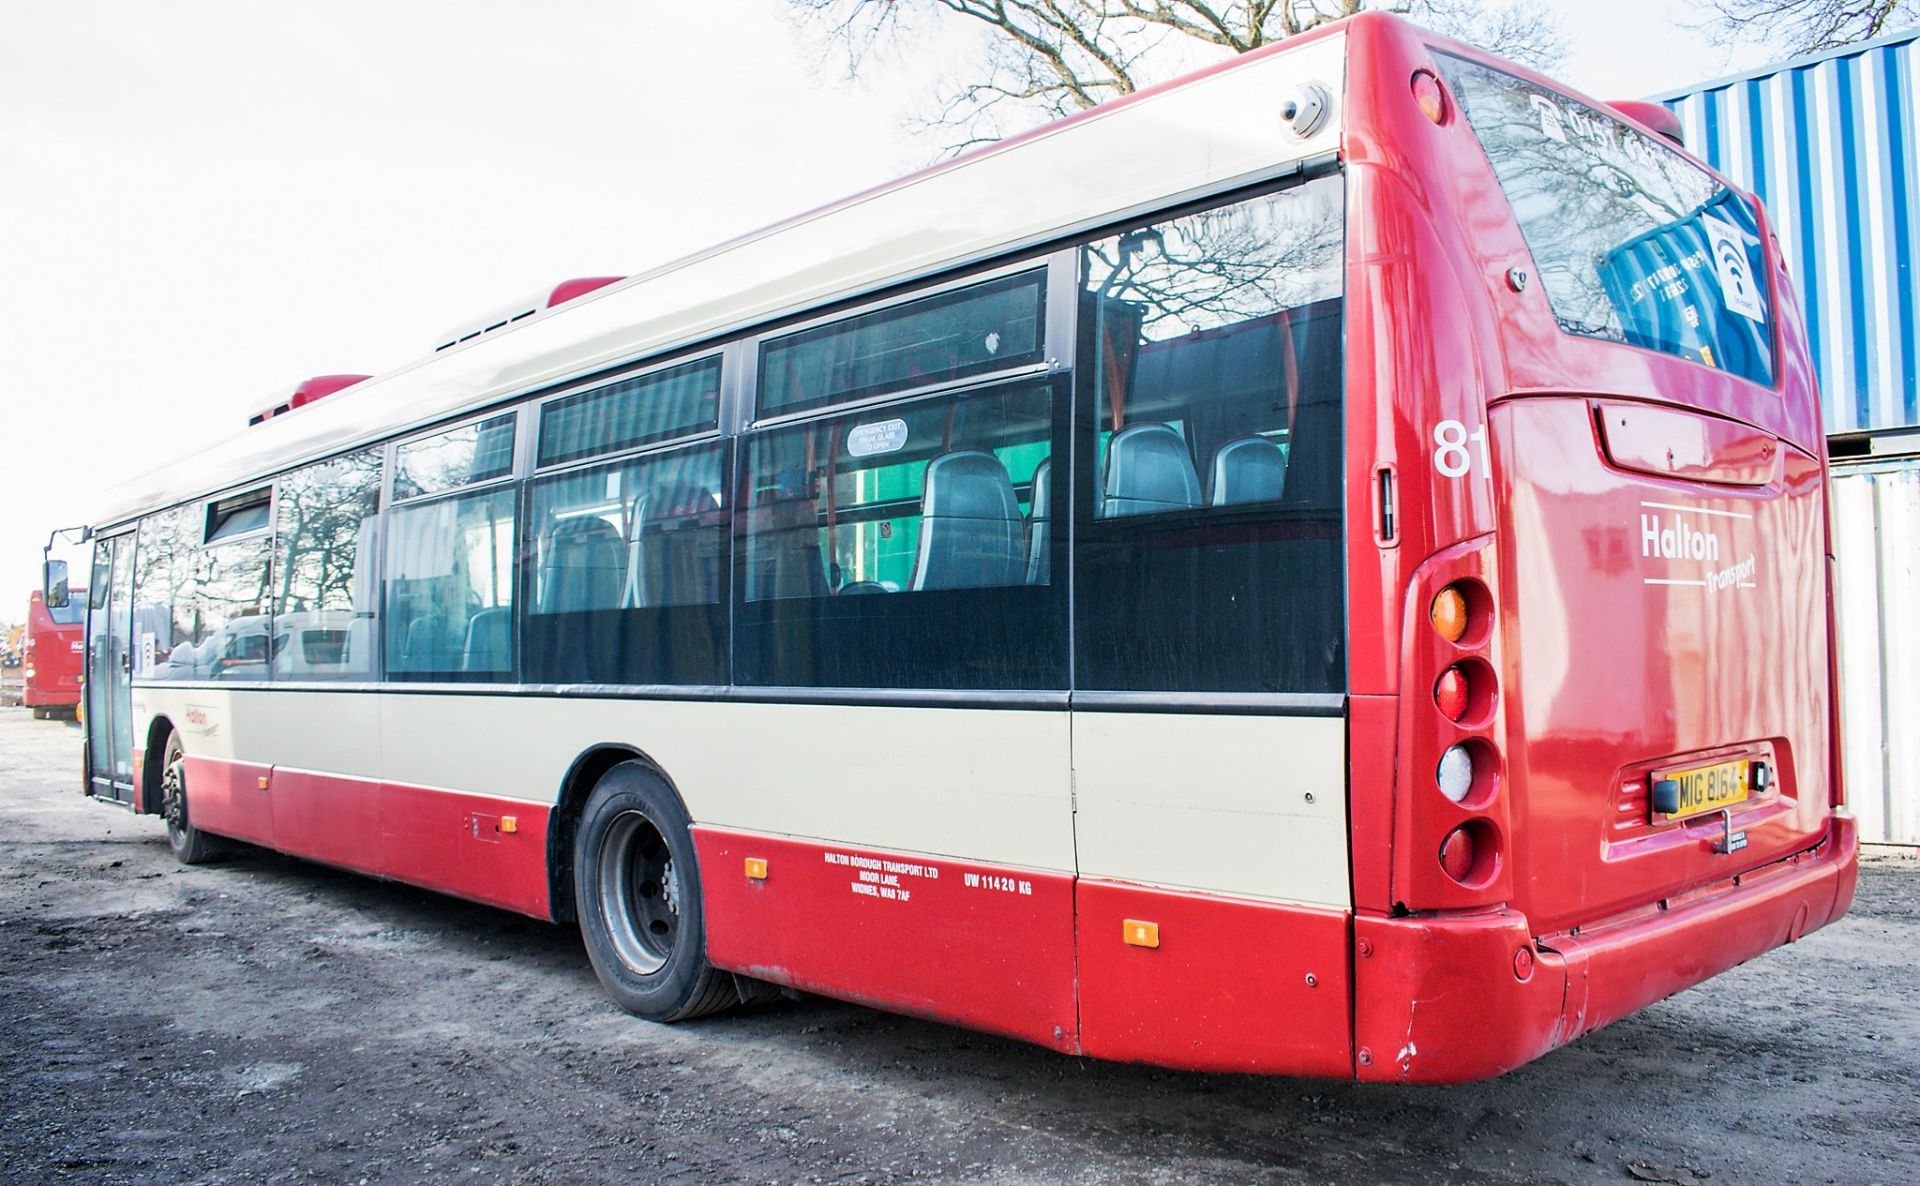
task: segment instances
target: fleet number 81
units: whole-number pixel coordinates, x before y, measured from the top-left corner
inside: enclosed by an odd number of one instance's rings
[[[1476,428],[1470,433],[1460,420],[1448,419],[1435,424],[1432,435],[1435,446],[1433,457],[1435,467],[1441,475],[1450,478],[1458,478],[1468,475],[1473,467],[1473,454],[1468,447],[1470,443],[1478,446],[1479,463],[1483,476],[1490,478],[1491,472],[1484,426]]]

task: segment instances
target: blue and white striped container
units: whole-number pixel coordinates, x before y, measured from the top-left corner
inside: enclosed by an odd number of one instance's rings
[[[1805,307],[1829,433],[1920,425],[1920,145],[1915,142],[1920,109],[1918,29],[1654,97],[1677,113],[1689,149],[1763,198]]]

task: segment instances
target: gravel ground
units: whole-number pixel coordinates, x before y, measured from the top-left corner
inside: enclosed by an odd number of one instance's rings
[[[252,850],[191,870],[170,860],[161,825],[78,795],[78,728],[7,708],[0,722],[0,1182],[9,1183],[811,1183],[1827,1183],[1920,1182],[1920,863],[1901,855],[1871,859],[1852,914],[1840,923],[1488,1084],[1418,1089],[1178,1073],[1102,1064],[833,1002],[805,999],[671,1028],[622,1015],[601,996],[574,931]]]

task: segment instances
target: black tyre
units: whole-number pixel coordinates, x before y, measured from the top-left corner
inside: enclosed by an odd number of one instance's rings
[[[714,969],[705,959],[705,936],[697,865],[689,830],[690,820],[677,795],[658,774],[637,761],[614,766],[596,785],[583,811],[574,843],[575,902],[584,944],[602,985],[615,1002],[632,1013],[661,1023],[684,1020],[724,1009],[739,1000],[731,977]]]
[[[176,859],[183,864],[194,865],[207,862],[220,851],[218,839],[193,827],[189,820],[186,773],[183,748],[176,733],[169,735],[164,754],[161,787],[162,794],[161,811],[166,823],[169,846]]]

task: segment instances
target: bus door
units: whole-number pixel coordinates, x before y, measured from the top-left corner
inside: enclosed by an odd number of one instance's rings
[[[90,592],[87,630],[86,713],[89,795],[132,805],[134,796],[131,750],[131,591],[134,536],[130,533],[96,542]]]

